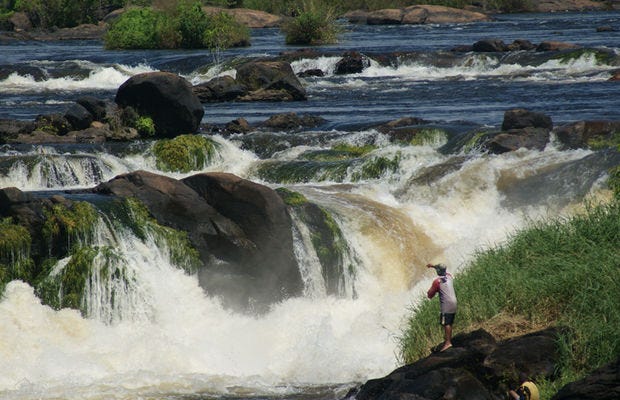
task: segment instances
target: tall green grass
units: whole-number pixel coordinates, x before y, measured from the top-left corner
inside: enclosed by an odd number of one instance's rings
[[[567,328],[560,338],[561,362],[559,366],[560,382],[574,379],[620,356],[620,240],[620,201],[617,199],[606,205],[589,206],[584,214],[562,219],[534,223],[528,228],[516,233],[503,245],[479,253],[463,273],[457,275],[455,283],[459,304],[454,333],[467,331],[498,315],[507,315],[526,320],[534,326],[557,326]],[[437,323],[438,305],[424,300],[412,312],[407,326],[400,339],[401,360],[408,363],[428,354],[430,346],[442,340],[442,333]]]

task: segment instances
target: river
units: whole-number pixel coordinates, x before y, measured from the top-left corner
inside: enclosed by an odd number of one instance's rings
[[[366,26],[345,24],[340,43],[320,49],[335,53],[351,50],[369,53],[405,53],[397,65],[387,67],[374,63],[360,74],[337,76],[332,73],[338,57],[298,60],[291,65],[296,72],[319,67],[326,75],[301,80],[309,94],[306,102],[205,104],[204,123],[223,124],[240,116],[255,124],[274,114],[288,112],[321,116],[327,121],[321,127],[294,133],[269,133],[269,143],[278,143],[271,152],[257,147],[252,141],[265,133],[213,138],[218,144],[218,156],[203,171],[226,171],[266,185],[294,189],[331,212],[345,237],[356,273],[347,273],[345,286],[338,296],[327,295],[315,255],[309,249],[302,225],[298,227],[298,262],[304,269],[304,295],[275,305],[264,315],[233,313],[199,287],[197,278],[171,266],[161,246],[119,230],[114,243],[133,282],[111,311],[109,301],[89,292],[93,306],[85,317],[73,309],[54,310],[42,304],[28,284],[17,281],[9,283],[0,302],[0,398],[7,399],[339,399],[358,383],[387,374],[399,365],[398,342],[404,320],[423,294],[433,276],[423,266],[430,261],[443,261],[454,271],[462,270],[477,250],[499,243],[532,220],[570,214],[587,198],[600,194],[607,171],[591,150],[561,150],[552,140],[544,151],[522,150],[495,156],[479,152],[453,154],[442,150],[445,140],[409,147],[392,143],[371,126],[403,117],[420,117],[457,134],[481,127],[500,127],[506,109],[521,107],[548,114],[556,125],[580,120],[617,119],[620,102],[617,83],[607,81],[618,65],[602,62],[590,51],[562,61],[536,55],[454,54],[451,47],[496,37],[510,43],[516,39],[565,41],[620,55],[620,12],[505,15],[486,23],[421,26]],[[215,64],[213,55],[205,51],[106,51],[98,41],[34,42],[0,43],[0,118],[32,120],[36,115],[63,111],[77,97],[87,94],[112,100],[119,85],[136,73],[161,70],[177,72],[196,85],[220,74],[235,74],[225,66],[233,58],[274,55],[298,48],[286,46],[278,29],[252,30],[252,47],[222,52]],[[92,187],[119,174],[142,169],[159,173],[147,143],[134,146],[4,146],[0,148],[0,185],[39,193]],[[371,156],[397,160],[397,165],[378,176],[360,178],[360,166],[353,165],[335,178],[324,164],[301,179],[277,179],[260,172],[277,165],[295,166],[305,152],[325,149],[337,143],[375,146]],[[111,244],[102,222],[101,245]],[[613,26],[614,32],[596,32],[598,26]],[[192,174],[166,173],[176,178]]]

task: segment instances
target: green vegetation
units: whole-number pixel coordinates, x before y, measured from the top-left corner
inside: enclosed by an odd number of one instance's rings
[[[567,328],[559,340],[562,357],[557,381],[544,383],[543,391],[550,393],[557,390],[559,386],[617,358],[620,354],[620,337],[617,332],[620,321],[620,282],[617,278],[620,266],[620,201],[617,196],[610,204],[589,206],[584,214],[563,219],[534,223],[528,228],[514,234],[506,244],[479,253],[467,268],[455,279],[455,288],[459,297],[458,321],[455,326],[457,331],[469,331],[496,317],[503,315],[516,320],[524,320],[536,327],[555,326]],[[413,311],[401,339],[401,357],[404,362],[410,362],[428,354],[429,348],[443,339],[436,323],[437,305],[429,301],[422,301]]]
[[[149,137],[154,136],[155,132],[155,126],[154,122],[152,118],[147,116],[143,116],[138,118],[135,122],[135,127],[140,135],[143,137]]]
[[[617,131],[610,134],[598,135],[593,136],[588,139],[586,144],[592,149],[597,150],[609,148],[617,148],[620,152],[620,131]]]
[[[63,204],[54,204],[50,209],[44,209],[44,213],[46,218],[42,228],[43,235],[48,242],[51,251],[55,245],[66,246],[69,250],[74,244],[81,245],[90,243],[91,237],[98,219],[98,214],[96,210],[90,203],[84,202],[75,202],[69,207]]]
[[[335,8],[331,6],[326,2],[321,2],[317,0],[302,0],[301,5],[295,12],[297,15],[282,26],[282,30],[285,34],[285,38],[286,44],[305,45],[320,45],[336,43],[339,29],[336,23],[337,14]]]
[[[418,146],[439,146],[447,141],[448,135],[445,130],[437,128],[424,128],[419,131],[416,134],[411,140],[410,144]]]
[[[300,193],[284,188],[277,188],[276,191],[286,204],[293,207],[297,207],[308,203],[307,198]]]
[[[286,161],[282,162],[278,161],[266,162],[260,165],[257,172],[260,177],[267,181],[277,183],[302,183],[312,181],[327,181],[342,182],[348,180],[355,182],[362,180],[377,179],[389,172],[394,172],[399,168],[401,155],[397,153],[394,157],[376,156],[368,155],[376,148],[372,145],[358,146],[347,144],[338,144],[331,149],[306,152],[300,157],[306,160]]]
[[[160,225],[150,214],[146,206],[137,199],[127,198],[123,202],[113,213],[116,220],[120,222],[122,226],[129,227],[136,236],[142,240],[146,240],[151,237],[159,247],[166,247],[170,250],[169,259],[172,264],[184,270],[189,273],[195,273],[202,264],[198,251],[193,247],[189,238],[186,232],[177,230],[166,226]]]
[[[609,170],[608,186],[613,193],[616,198],[620,198],[620,165],[615,167],[614,167]]]
[[[226,13],[220,13],[210,17],[204,12],[200,1],[182,0],[176,0],[163,9],[153,8],[132,8],[123,13],[111,26],[104,39],[106,48],[115,49],[131,49],[140,48],[147,49],[170,48],[207,48],[213,51],[218,51],[228,47],[249,45],[250,37],[248,28],[239,23]]]
[[[25,227],[12,223],[11,218],[0,219],[0,293],[2,292],[5,284],[10,281],[16,279],[21,279],[27,281],[33,278],[34,272],[34,262],[30,257],[31,235]]]
[[[575,61],[583,57],[594,57],[598,65],[611,65],[616,57],[614,53],[610,51],[606,51],[597,49],[587,48],[581,48],[579,49],[572,50],[565,52],[563,52],[554,57],[554,59],[560,60],[561,63],[566,64],[570,62]]]
[[[157,168],[163,171],[170,172],[177,172],[186,173],[192,171],[203,169],[212,160],[216,153],[216,143],[210,139],[200,135],[180,135],[173,139],[165,139],[157,141],[153,146],[152,151],[156,159]]]

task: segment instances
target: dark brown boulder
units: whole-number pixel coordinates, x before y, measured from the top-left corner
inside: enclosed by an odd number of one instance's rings
[[[293,250],[292,223],[285,204],[278,194],[272,189],[227,173],[204,173],[185,178],[182,182],[192,189],[223,216],[236,223],[255,246],[254,250],[237,261],[241,271],[250,278],[243,286],[231,279],[236,273],[232,271],[212,271],[203,284],[208,286],[224,281],[230,282],[228,289],[236,290],[237,295],[243,295],[246,307],[255,301],[258,306],[271,304],[292,296],[300,295],[303,288],[303,284]]]
[[[550,139],[549,130],[542,128],[536,128],[528,127],[526,128],[518,129],[502,132],[492,137],[485,143],[485,147],[492,153],[497,154],[513,151],[523,148],[542,151],[549,142]]]
[[[247,88],[249,92],[247,99],[240,100],[251,100],[260,99],[262,97],[252,96],[252,92],[265,92],[270,95],[264,98],[271,101],[277,100],[274,96],[279,94],[281,100],[306,100],[306,92],[301,83],[294,73],[289,63],[282,61],[251,61],[238,68],[236,78],[237,82]]]
[[[473,52],[503,52],[508,50],[508,46],[500,39],[485,39],[474,43],[473,48]]]
[[[539,113],[524,109],[518,108],[505,111],[502,126],[502,130],[505,131],[516,129],[527,128],[531,127],[536,128],[543,128],[549,130],[553,129],[553,126],[551,118],[545,114]]]
[[[620,398],[620,357],[613,362],[595,370],[582,379],[568,384],[561,388],[559,392],[553,396],[551,400],[615,400]]]
[[[366,68],[370,66],[370,62],[368,58],[358,52],[346,52],[340,60],[336,64],[334,73],[338,75],[360,73]]]
[[[135,75],[122,84],[117,91],[115,102],[121,107],[132,107],[142,116],[148,116],[153,119],[155,126],[155,136],[171,138],[183,134],[193,133],[197,131],[204,113],[202,105],[197,97],[193,92],[191,84],[176,74],[164,72],[153,72]]]
[[[209,102],[230,101],[234,100],[246,94],[247,90],[244,86],[239,84],[235,79],[230,76],[227,75],[215,78],[207,82],[196,85],[193,86],[193,91],[201,102],[205,103]]]
[[[28,134],[35,129],[35,123],[28,121],[15,120],[9,119],[0,119],[0,143],[5,143],[14,139],[21,134]]]
[[[75,102],[85,108],[92,116],[95,121],[105,121],[107,110],[110,105],[105,101],[100,99],[93,96],[84,96],[77,99]]]
[[[366,23],[369,25],[397,25],[401,24],[403,13],[403,9],[381,9],[374,11],[369,12],[366,16]]]
[[[559,141],[567,148],[573,149],[590,147],[590,142],[594,139],[600,142],[611,141],[612,137],[620,131],[620,121],[593,120],[591,121],[579,121],[557,127],[554,132]]]
[[[94,119],[92,114],[84,107],[77,103],[73,103],[65,113],[64,116],[66,118],[73,130],[82,130],[88,128]]]
[[[542,52],[545,51],[555,51],[568,50],[577,49],[581,47],[580,45],[570,43],[554,41],[543,41],[536,47],[536,51]]]

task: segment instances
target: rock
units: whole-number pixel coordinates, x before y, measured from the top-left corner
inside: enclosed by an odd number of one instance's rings
[[[198,98],[192,91],[191,84],[176,74],[164,72],[154,72],[135,75],[121,85],[116,93],[115,102],[121,107],[132,107],[142,116],[148,116],[153,119],[155,126],[155,136],[170,138],[183,134],[193,133],[197,131],[204,113],[203,107]]]
[[[302,292],[303,284],[293,250],[292,223],[285,204],[278,194],[272,189],[227,173],[197,174],[182,181],[194,190],[211,206],[224,216],[237,224],[255,246],[255,250],[245,258],[238,260],[244,273],[250,277],[241,289],[235,279],[229,281],[243,296],[244,305],[249,306],[252,301],[269,305],[291,296],[298,296]],[[230,275],[230,271],[218,271],[205,276],[203,283],[208,289],[215,283]]]
[[[91,192],[123,198],[131,197],[140,200],[160,224],[187,232],[190,240],[199,253],[204,266],[198,273],[201,286],[211,295],[221,297],[224,304],[234,309],[264,311],[273,303],[301,293],[302,284],[292,247],[292,225],[284,204],[276,192],[269,188],[226,173],[199,174],[180,180],[143,171],[137,171],[119,176],[94,188]]]
[[[610,77],[609,81],[620,81],[620,70],[618,70],[613,72],[611,78]]]
[[[570,43],[555,41],[543,41],[536,47],[536,51],[542,52],[543,51],[559,51],[564,50],[577,49],[581,47],[580,45]]]
[[[18,135],[23,134],[28,134],[32,132],[35,128],[35,123],[28,121],[15,120],[7,119],[0,119],[0,143],[5,143],[10,140],[15,139]]]
[[[248,121],[243,118],[238,118],[226,124],[225,129],[226,133],[230,134],[241,133],[246,133],[252,130],[252,128],[248,122]]]
[[[551,400],[614,400],[620,398],[620,357],[615,361],[593,371],[584,378],[566,385],[560,389],[558,393],[553,396]]]
[[[541,0],[536,2],[532,2],[534,9],[531,11],[542,12],[556,12],[575,11],[598,10],[603,10],[606,2],[597,2],[589,0]]]
[[[99,99],[93,96],[84,96],[80,98],[75,102],[85,108],[92,116],[95,121],[105,121],[106,116],[109,105],[106,101]]]
[[[366,68],[370,66],[370,62],[367,57],[357,52],[346,52],[340,60],[336,64],[334,73],[338,75],[360,73]]]
[[[600,141],[604,142],[612,139],[613,135],[620,131],[620,121],[593,120],[589,121],[579,121],[561,126],[555,129],[554,132],[559,141],[567,148],[571,149],[584,148],[588,148],[590,140],[596,138]]]
[[[343,18],[347,20],[349,23],[356,24],[366,24],[367,22],[367,18],[368,12],[364,10],[354,10],[348,12],[343,15]]]
[[[538,47],[528,40],[522,39],[516,39],[518,40],[514,40],[512,44],[508,45],[508,50],[513,51],[517,51],[521,50],[525,51],[534,50]]]
[[[50,114],[48,115],[40,115],[36,117],[34,122],[35,126],[35,130],[39,130],[55,135],[61,136],[66,134],[71,130],[71,125],[67,119],[63,115],[57,114]]]
[[[251,61],[238,68],[236,78],[237,82],[247,88],[250,93],[246,96],[245,100],[264,98],[271,101],[275,100],[279,97],[282,100],[306,100],[306,92],[298,79],[295,75],[289,63],[282,61]],[[265,92],[268,96],[260,96],[260,91]],[[252,96],[253,92],[258,92],[259,96]]]
[[[397,25],[401,24],[403,13],[403,9],[379,9],[381,10],[372,11],[367,14],[366,19],[366,23],[369,25]]]
[[[494,154],[501,154],[507,152],[515,151],[521,148],[543,151],[550,139],[549,130],[544,128],[538,128],[526,127],[528,128],[514,129],[503,132],[491,137],[488,141],[485,142],[484,147]]]
[[[303,71],[298,74],[299,77],[322,77],[325,75],[323,71],[321,69],[315,68],[316,69],[311,69]]]
[[[71,105],[64,115],[71,127],[75,130],[80,130],[88,128],[94,120],[93,116],[86,108],[76,102],[75,104]]]
[[[241,8],[230,8],[210,7],[206,6],[202,9],[209,15],[217,14],[221,12],[225,12],[234,18],[238,22],[250,28],[271,28],[280,26],[284,21],[283,17],[265,12],[264,11]]]
[[[615,29],[611,26],[599,26],[598,28],[597,26],[596,32],[613,32],[614,30]]]
[[[275,130],[288,131],[303,128],[308,128],[317,126],[325,122],[325,120],[319,116],[303,115],[301,117],[295,113],[291,112],[289,113],[277,114],[272,116],[260,125]]]
[[[200,101],[204,103],[208,102],[231,101],[236,99],[246,94],[247,90],[244,86],[239,84],[233,77],[227,75],[215,78],[207,82],[196,85],[194,85],[192,89]]]
[[[534,112],[524,109],[517,108],[505,111],[502,126],[502,131],[532,127],[535,128],[544,128],[550,130],[554,127],[553,126],[551,118],[545,114]]]
[[[422,23],[427,24],[465,23],[486,21],[491,20],[487,15],[477,12],[443,6],[431,5],[415,5],[404,8],[403,23],[407,23],[411,19],[415,21],[419,18],[418,16],[421,9],[426,14]],[[414,17],[410,16],[411,13]]]
[[[445,399],[490,399],[506,398],[506,387],[513,387],[517,382],[516,371],[523,372],[550,379],[555,365],[559,360],[556,341],[556,332],[553,328],[498,342],[488,332],[481,330],[455,336],[453,340],[453,347],[443,352],[434,353],[413,363],[400,367],[385,377],[368,381],[355,393],[350,394],[357,400]]]
[[[502,40],[498,39],[484,39],[486,40],[481,40],[473,44],[473,52],[502,52],[507,50],[508,48]]]
[[[518,384],[520,373],[530,377],[549,379],[553,377],[555,372],[555,367],[559,361],[559,353],[557,348],[558,332],[554,327],[545,330],[536,332],[501,342],[494,351],[484,359],[483,365],[487,373],[493,376],[499,381],[506,378]]]

